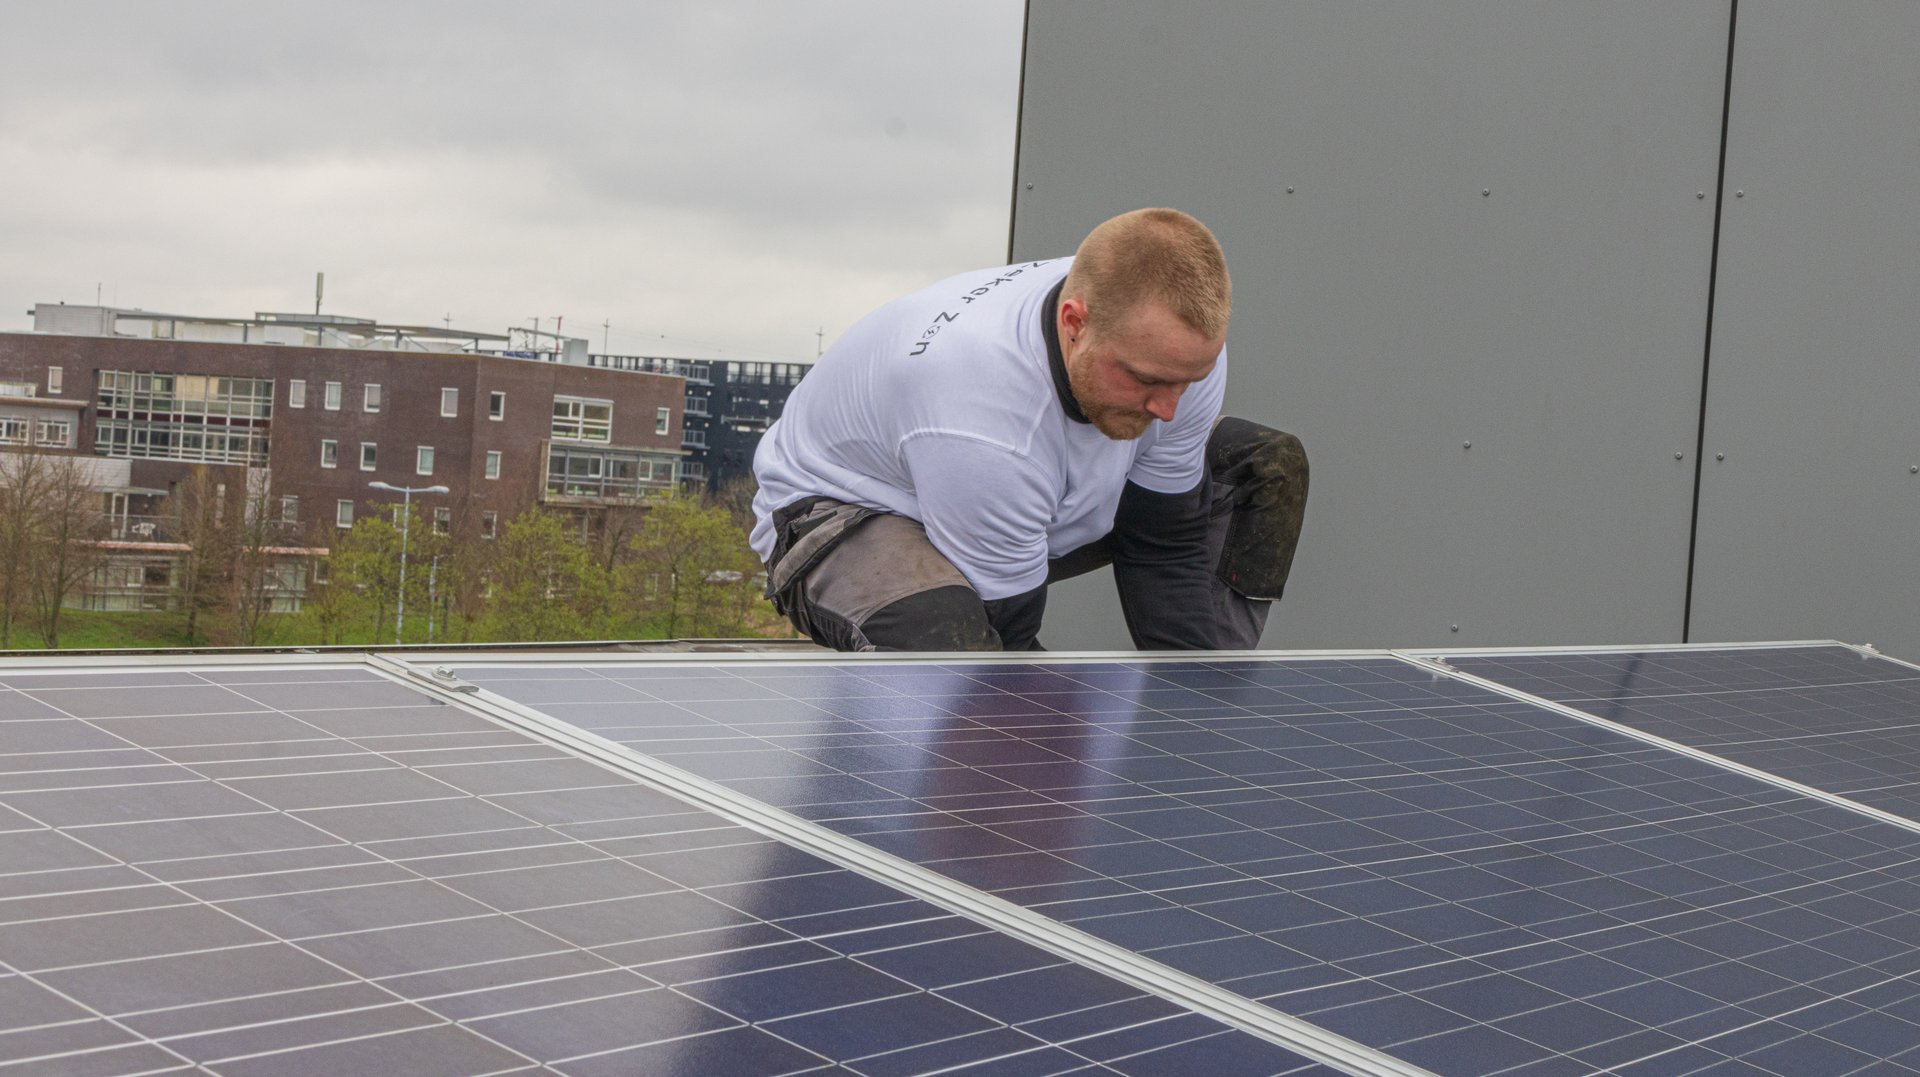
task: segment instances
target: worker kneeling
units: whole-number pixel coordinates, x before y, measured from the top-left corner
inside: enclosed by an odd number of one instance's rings
[[[768,596],[802,633],[836,650],[1036,650],[1048,583],[1111,564],[1132,639],[1141,649],[1254,648],[1291,567],[1307,490],[1306,456],[1296,438],[1238,418],[1222,418],[1231,286],[1221,246],[1200,221],[1173,209],[1144,209],[1105,221],[1085,239],[1075,256],[967,273],[900,299],[865,317],[830,348],[795,391],[756,453],[753,546],[768,566]]]

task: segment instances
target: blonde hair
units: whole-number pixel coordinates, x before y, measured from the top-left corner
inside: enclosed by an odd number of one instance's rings
[[[1110,331],[1145,300],[1159,300],[1192,329],[1211,339],[1224,335],[1231,312],[1231,283],[1221,246],[1204,224],[1186,213],[1171,208],[1146,208],[1115,216],[1097,226],[1081,244],[1065,284],[1064,294],[1081,298],[1087,304],[1089,321],[1097,331]]]

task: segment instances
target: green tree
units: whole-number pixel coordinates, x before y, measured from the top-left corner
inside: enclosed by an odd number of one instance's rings
[[[494,546],[491,569],[491,595],[479,628],[489,640],[542,641],[594,638],[604,633],[608,608],[606,574],[587,545],[571,533],[559,517],[530,508],[508,524]]]
[[[738,635],[746,629],[747,614],[757,600],[755,576],[760,566],[743,532],[724,505],[707,505],[690,495],[657,498],[638,534],[631,540],[632,560],[622,569],[620,590],[629,608],[652,623],[665,637]]]
[[[328,551],[311,563],[302,617],[318,638],[311,641],[324,645],[333,645],[345,642],[349,625],[355,621],[363,601],[350,582],[342,583],[336,569],[343,560],[338,557],[349,533],[320,520],[308,524],[306,546]]]

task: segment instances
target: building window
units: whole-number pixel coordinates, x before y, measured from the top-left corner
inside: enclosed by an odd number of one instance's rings
[[[484,477],[489,480],[496,480],[500,477],[502,458],[502,452],[497,450],[486,452]]]
[[[430,446],[417,446],[416,453],[416,471],[417,475],[429,476],[433,473],[434,463],[434,448]]]
[[[503,419],[506,400],[506,394],[502,391],[494,391],[489,393],[489,416],[490,420],[498,421]]]
[[[339,499],[336,504],[336,525],[340,528],[351,528],[354,516],[354,503],[349,499]]]
[[[667,407],[658,407],[656,413],[656,435],[666,435],[670,428],[671,410]]]
[[[63,380],[63,368],[59,366],[49,366],[47,373],[47,390],[50,395],[58,395],[62,392]]]
[[[20,381],[0,380],[0,397],[8,397],[31,398],[36,395],[36,386],[33,382]]]
[[[369,383],[364,386],[363,403],[363,411],[371,413],[380,411],[382,403],[382,389],[379,384]]]
[[[281,495],[280,500],[280,518],[282,522],[295,523],[298,519],[298,497],[294,495]]]
[[[342,394],[342,386],[340,382],[334,381],[327,381],[324,385],[324,398],[323,403],[326,410],[339,410],[341,406]]]
[[[69,420],[39,420],[37,424],[37,443],[43,446],[65,448],[71,444],[71,424]]]
[[[458,401],[459,389],[452,387],[442,388],[441,397],[441,417],[456,417],[458,413]]]
[[[338,440],[324,439],[321,442],[320,466],[324,468],[337,468],[338,456]]]
[[[0,417],[0,445],[29,445],[30,429],[30,421],[24,418]]]
[[[272,380],[211,375],[102,370],[97,373],[97,412],[95,453],[116,458],[167,459],[214,463],[263,464],[268,456],[268,432],[274,396]]]
[[[498,512],[494,511],[484,511],[481,516],[481,536],[485,539],[494,539],[497,535]]]
[[[610,442],[612,401],[566,396],[556,396],[554,400],[551,433],[552,438],[603,443]]]
[[[549,449],[547,491],[550,496],[581,497],[600,499],[638,499],[673,488],[675,464],[672,458],[625,449],[592,449],[555,445]]]
[[[304,379],[293,379],[289,381],[288,396],[288,407],[299,409],[305,407],[306,383]]]
[[[451,527],[451,507],[436,507],[434,511],[433,528],[434,533],[444,535],[450,533]]]
[[[364,471],[372,471],[376,469],[377,463],[377,443],[362,442],[360,446],[360,469]]]

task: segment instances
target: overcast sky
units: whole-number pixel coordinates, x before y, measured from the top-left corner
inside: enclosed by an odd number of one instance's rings
[[[558,315],[600,352],[607,319],[612,352],[812,359],[820,327],[828,341],[878,303],[950,273],[1005,261],[1024,10],[1020,0],[637,0],[567,3],[264,3],[29,0],[8,6],[0,60],[0,331],[31,328],[25,312],[37,301],[114,304],[217,317],[312,308],[314,271],[326,272],[326,313],[497,331]]]

